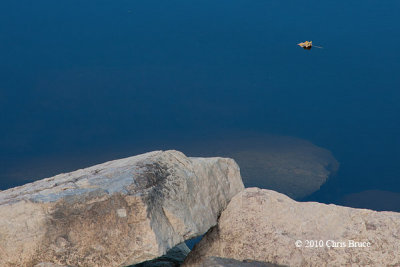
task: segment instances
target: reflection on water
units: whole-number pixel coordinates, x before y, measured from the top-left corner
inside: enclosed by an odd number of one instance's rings
[[[215,140],[227,139],[238,141],[248,139],[248,131],[259,135],[296,136],[330,151],[341,164],[337,175],[322,185],[321,189],[306,199],[337,203],[345,195],[372,189],[386,191],[400,192],[399,143],[400,125],[398,118],[400,111],[400,54],[398,50],[400,35],[399,0],[389,0],[379,4],[374,0],[331,2],[311,0],[306,2],[260,1],[233,0],[192,2],[181,0],[117,1],[58,2],[46,0],[38,2],[26,1],[1,3],[0,16],[0,54],[0,189],[113,159],[153,150],[174,148],[189,152],[199,143],[204,142],[204,150],[214,151]],[[239,162],[252,163],[249,150],[253,153],[258,141],[246,148],[240,148],[242,152],[230,150],[234,144],[226,142],[225,152],[235,152]],[[311,40],[325,48],[305,51],[295,44],[305,40]],[[254,173],[244,174],[252,185],[264,186]],[[376,40],[384,43],[383,49],[377,49]],[[251,155],[258,158],[262,157],[259,152]]]

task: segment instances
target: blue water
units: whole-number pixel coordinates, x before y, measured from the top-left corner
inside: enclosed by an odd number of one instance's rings
[[[1,1],[0,9],[0,190],[34,180],[108,160],[156,149],[184,148],[197,140],[211,140],[217,136],[245,136],[249,133],[287,135],[305,139],[330,150],[341,164],[339,174],[308,199],[334,203],[341,195],[370,189],[400,192],[400,119],[400,16],[400,0],[374,1],[307,1],[255,0],[191,1],[185,0],[59,1],[34,1]],[[324,49],[303,50],[295,44],[309,39]]]

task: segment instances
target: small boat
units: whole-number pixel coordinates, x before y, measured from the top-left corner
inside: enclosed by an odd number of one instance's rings
[[[305,49],[311,49],[312,47],[312,41],[307,41],[297,44],[299,46],[304,48]]]

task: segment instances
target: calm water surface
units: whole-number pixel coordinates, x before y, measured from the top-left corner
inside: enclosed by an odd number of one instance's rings
[[[212,140],[216,137],[240,138],[252,134],[270,134],[294,136],[308,140],[331,151],[342,165],[338,175],[308,199],[335,203],[342,195],[369,190],[400,192],[400,119],[400,16],[400,0],[374,1],[303,1],[259,0],[199,1],[178,0],[80,1],[6,1],[0,2],[0,190],[38,179],[109,160],[155,149],[179,148],[183,150],[197,141]],[[309,39],[324,49],[303,50],[295,44]]]

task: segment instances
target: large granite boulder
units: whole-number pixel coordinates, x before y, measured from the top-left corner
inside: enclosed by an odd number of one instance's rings
[[[242,261],[248,259],[258,261],[291,266],[400,266],[400,213],[390,212],[382,212],[309,202],[297,202],[282,194],[273,191],[254,188],[248,188],[234,197],[221,215],[217,226],[213,227],[195,247],[185,260],[184,266],[201,266],[204,257],[218,257],[231,258]]]
[[[177,151],[156,151],[132,157],[113,161],[65,174],[63,174],[0,192],[0,266],[33,266],[41,263],[74,266],[125,266],[138,263],[164,255],[166,251],[185,240],[205,233],[209,228],[217,223],[217,218],[233,196],[244,189],[237,164],[232,159],[220,158],[189,158]]]
[[[285,194],[294,199],[300,199],[310,195],[319,189],[329,178],[335,174],[339,167],[339,164],[330,152],[323,148],[317,146],[308,141],[293,137],[265,135],[251,137],[226,139],[211,141],[205,141],[187,150],[188,155],[193,153],[197,155],[208,156],[213,155],[232,158],[239,164],[243,181],[246,187],[256,187],[270,189]]]

